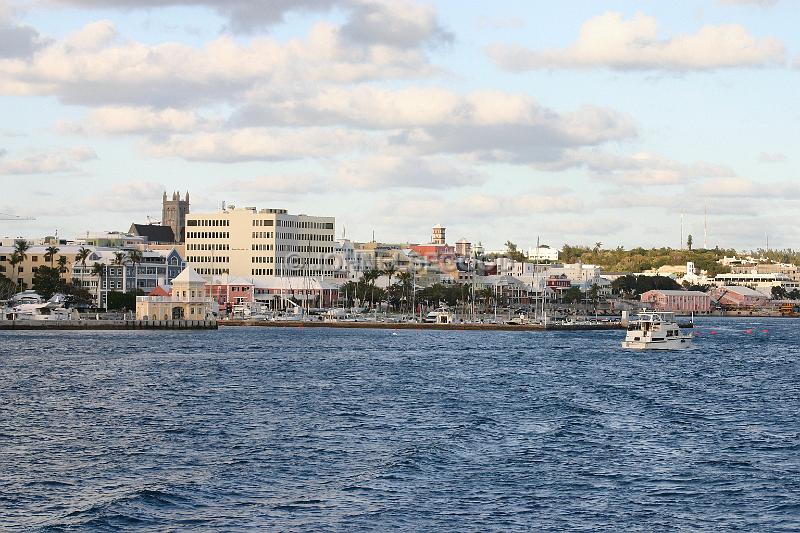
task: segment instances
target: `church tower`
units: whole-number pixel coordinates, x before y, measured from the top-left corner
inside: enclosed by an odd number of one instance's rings
[[[175,238],[175,242],[180,243],[184,242],[185,236],[186,215],[189,213],[189,194],[187,190],[185,200],[181,200],[179,191],[173,193],[171,200],[168,198],[166,190],[163,195],[162,216],[162,220],[161,225],[171,227]]]

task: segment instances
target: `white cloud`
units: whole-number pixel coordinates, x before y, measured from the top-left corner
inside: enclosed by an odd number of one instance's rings
[[[611,154],[597,150],[572,150],[565,153],[563,158],[549,164],[537,165],[538,168],[545,170],[563,170],[575,167],[586,167],[593,177],[600,180],[619,184],[654,185],[674,185],[687,184],[700,178],[734,176],[734,171],[728,167],[700,161],[689,164],[680,162],[654,154],[643,152],[626,155]]]
[[[148,213],[154,208],[165,189],[162,184],[148,181],[137,181],[117,184],[98,193],[89,195],[84,203],[87,209],[99,211],[110,211],[128,213],[137,213],[144,219],[143,213]]]
[[[156,134],[160,135],[178,132],[189,132],[198,130],[210,124],[194,111],[170,108],[155,110],[151,108],[127,106],[119,106],[117,107],[101,107],[90,111],[85,125],[78,128],[94,133],[119,134]]]
[[[550,68],[586,68],[605,67],[618,70],[661,70],[686,71],[744,67],[761,67],[785,64],[785,47],[778,39],[753,37],[740,25],[732,24],[702,27],[694,34],[677,35],[665,40],[659,38],[656,18],[639,13],[626,21],[620,13],[609,12],[585,21],[575,43],[564,49],[532,50],[520,46],[496,44],[487,49],[489,56],[503,69],[517,71]]]
[[[249,33],[268,28],[282,22],[287,14],[295,12],[323,12],[337,9],[345,11],[349,15],[343,27],[343,35],[354,42],[402,47],[413,47],[448,41],[453,38],[438,22],[436,12],[432,7],[410,0],[50,0],[56,4],[93,8],[149,9],[172,6],[193,6],[213,9],[228,20],[228,29],[237,32]]]
[[[341,129],[323,128],[289,129],[281,128],[245,128],[234,130],[202,133],[194,135],[173,135],[161,141],[148,141],[145,145],[145,150],[148,155],[155,157],[176,157],[196,161],[234,162],[262,160],[271,161],[328,157],[332,157],[359,149],[366,149],[375,142],[361,132]]]
[[[367,157],[349,160],[341,164],[338,174],[338,184],[362,190],[374,190],[401,187],[432,189],[447,189],[464,186],[482,184],[487,180],[487,176],[467,166],[458,163],[451,158],[441,157],[401,157],[385,155],[376,155]]]
[[[758,161],[761,163],[778,163],[783,162],[787,160],[786,154],[778,152],[761,152],[758,157]]]
[[[76,148],[74,149],[43,151],[35,152],[13,159],[6,159],[7,152],[0,149],[0,175],[32,175],[66,173],[77,171],[79,163],[97,158],[95,152],[86,148]]]
[[[753,5],[761,7],[769,7],[773,6],[777,4],[779,0],[718,0],[718,3],[725,5]]]
[[[54,43],[39,50],[31,60],[0,59],[0,93],[19,95],[55,95],[65,102],[89,105],[147,105],[157,107],[183,107],[206,102],[234,100],[260,82],[286,88],[301,84],[326,83],[349,83],[367,80],[400,78],[417,79],[431,75],[434,71],[420,50],[405,50],[379,45],[362,46],[353,44],[343,37],[339,28],[325,23],[316,24],[305,39],[294,39],[284,43],[265,37],[255,38],[243,44],[225,35],[199,48],[171,42],[152,45],[131,41],[120,41],[113,26],[107,21],[88,25],[62,42]]]

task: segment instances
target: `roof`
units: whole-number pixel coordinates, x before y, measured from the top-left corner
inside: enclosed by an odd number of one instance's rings
[[[651,292],[660,293],[667,296],[708,296],[707,293],[700,291],[676,290],[666,290],[655,289],[647,292]]]
[[[206,280],[200,275],[191,267],[186,267],[179,275],[172,280],[172,284],[185,283],[201,283],[205,284]]]
[[[159,285],[159,286],[155,287],[151,292],[146,295],[148,296],[170,296],[171,291],[166,290],[164,287]]]
[[[726,292],[733,292],[738,294],[742,296],[750,296],[760,298],[768,298],[765,294],[761,292],[748,287],[740,286],[723,286],[718,289],[721,296]]]
[[[141,236],[147,237],[149,242],[170,243],[175,243],[175,237],[171,227],[151,224],[131,224],[130,233]]]

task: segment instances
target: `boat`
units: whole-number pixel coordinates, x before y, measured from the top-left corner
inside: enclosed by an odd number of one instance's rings
[[[672,350],[687,349],[692,347],[693,335],[682,333],[673,313],[667,312],[646,312],[639,314],[637,318],[631,320],[628,326],[625,340],[622,343],[622,348],[638,350]]]
[[[444,308],[429,312],[424,319],[424,323],[443,324],[452,324],[454,321],[454,317],[452,313]]]

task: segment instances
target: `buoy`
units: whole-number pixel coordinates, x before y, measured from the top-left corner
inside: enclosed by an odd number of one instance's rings
[[[753,330],[752,329],[748,329],[744,331],[746,332],[744,333],[748,334],[752,334]]]
[[[765,329],[760,332],[764,333],[768,333],[768,331],[769,330]]]
[[[714,335],[718,334],[717,333],[717,332],[712,330],[712,331],[709,332],[709,334]]]

